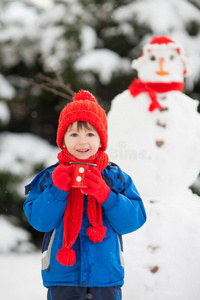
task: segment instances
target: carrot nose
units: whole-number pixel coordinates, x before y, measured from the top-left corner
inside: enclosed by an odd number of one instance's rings
[[[163,70],[164,58],[160,58],[159,62],[159,66],[160,70],[155,73],[159,75],[162,76],[169,75],[170,73],[166,71]]]

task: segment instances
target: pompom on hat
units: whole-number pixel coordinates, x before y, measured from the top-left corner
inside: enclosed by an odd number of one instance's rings
[[[57,132],[57,144],[60,149],[63,149],[63,141],[64,135],[69,125],[74,122],[80,121],[84,121],[89,123],[93,125],[96,129],[100,137],[102,146],[102,150],[105,151],[107,147],[108,135],[107,121],[106,114],[103,108],[98,104],[97,100],[91,93],[87,91],[81,90],[73,96],[73,101],[66,105],[62,111],[59,118],[59,122]]]
[[[145,62],[145,58],[148,54],[150,52],[153,50],[166,49],[172,49],[176,50],[178,54],[179,54],[184,65],[184,75],[185,77],[189,75],[190,75],[191,69],[191,59],[187,57],[182,47],[167,36],[154,36],[148,45],[147,43],[143,48],[143,52],[139,58],[134,60],[133,61],[131,67],[134,69],[138,70],[143,62]]]

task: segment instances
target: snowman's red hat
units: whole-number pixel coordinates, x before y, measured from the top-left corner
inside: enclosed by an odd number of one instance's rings
[[[171,44],[175,44],[175,42],[168,37],[166,36],[155,36],[151,41],[149,44],[151,45],[155,44],[158,45],[156,44],[161,45],[167,45],[173,43]]]
[[[150,42],[150,43],[145,45],[143,48],[143,52],[141,56],[137,59],[133,60],[131,67],[134,69],[138,70],[140,67],[140,66],[145,60],[149,53],[150,52],[153,50],[159,50],[172,49],[176,50],[178,54],[179,54],[184,65],[184,76],[188,76],[190,72],[190,69],[191,61],[186,55],[183,50],[181,46],[166,36],[155,36]]]

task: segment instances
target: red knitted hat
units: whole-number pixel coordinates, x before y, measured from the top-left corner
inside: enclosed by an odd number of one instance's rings
[[[63,138],[66,131],[69,125],[74,122],[80,121],[84,121],[89,123],[93,125],[96,129],[100,137],[102,146],[102,150],[105,151],[107,147],[108,134],[107,121],[106,114],[104,110],[98,103],[95,97],[91,93],[87,91],[82,90],[75,94],[72,102],[71,102],[62,110],[59,118],[59,122],[57,132],[57,144],[60,149],[63,149]]]

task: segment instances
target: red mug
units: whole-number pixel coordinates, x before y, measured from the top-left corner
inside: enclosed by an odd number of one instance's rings
[[[73,188],[89,188],[85,185],[84,184],[85,172],[88,170],[92,170],[90,169],[94,166],[98,166],[96,164],[84,163],[70,162],[71,168],[71,180],[70,187]]]

